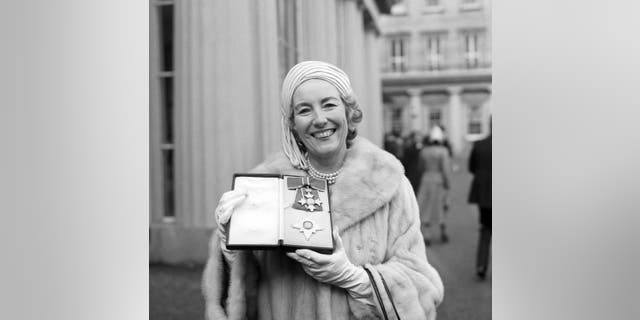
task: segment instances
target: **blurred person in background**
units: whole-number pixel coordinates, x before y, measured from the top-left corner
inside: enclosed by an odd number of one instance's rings
[[[402,163],[405,169],[405,173],[411,184],[415,193],[417,194],[419,188],[422,175],[420,160],[420,151],[423,147],[421,138],[419,133],[414,131],[409,134],[405,139]]]
[[[443,136],[443,141],[442,145],[447,149],[450,159],[451,168],[451,172],[455,172],[458,170],[458,166],[454,160],[453,150],[448,137],[446,129],[444,125],[439,124],[440,129],[442,130]],[[452,197],[453,195],[450,189],[447,193],[446,191],[445,199],[443,204],[444,216],[446,217],[452,205]],[[446,243],[447,236],[445,236],[445,241]]]
[[[347,75],[340,69],[328,63],[317,61],[305,61],[294,66],[284,79],[281,92],[282,151],[270,156],[251,172],[307,176],[328,181],[334,228],[335,251],[331,254],[322,254],[309,249],[286,250],[230,250],[225,247],[226,227],[236,206],[244,201],[246,194],[241,189],[223,193],[216,210],[217,229],[210,240],[210,255],[203,275],[203,291],[205,298],[207,319],[374,319],[382,318],[435,319],[437,306],[443,299],[443,285],[438,273],[428,262],[421,232],[418,206],[411,186],[398,159],[357,134],[357,124],[363,119],[361,111]]]
[[[398,159],[402,161],[404,157],[403,154],[404,150],[403,145],[404,147],[404,141],[401,134],[401,130],[396,126],[394,126],[391,132],[386,133],[384,139],[384,149],[394,155]]]
[[[491,119],[489,125],[489,134],[486,138],[474,142],[468,162],[468,170],[473,175],[468,202],[477,205],[479,209],[479,214],[480,232],[477,250],[476,263],[476,274],[480,280],[485,279],[488,268],[490,253],[492,229],[492,147]]]
[[[420,153],[420,162],[422,174],[418,196],[418,200],[422,225],[424,231],[426,244],[430,246],[431,240],[430,226],[438,226],[440,230],[440,240],[445,243],[449,241],[449,237],[446,231],[445,213],[445,209],[451,184],[451,162],[449,153],[443,144],[444,140],[444,135],[440,127],[434,126],[424,141],[424,145]]]
[[[443,140],[442,144],[447,150],[450,158],[452,159],[453,157],[453,152],[448,136],[446,128],[444,125],[438,124],[440,125],[435,125],[441,129],[443,136]]]
[[[443,139],[443,145],[447,150],[449,154],[451,161],[452,172],[456,172],[458,169],[458,165],[454,162],[454,158],[453,149],[450,142],[447,132],[446,127],[441,124],[437,125],[439,126],[443,133],[444,138]]]

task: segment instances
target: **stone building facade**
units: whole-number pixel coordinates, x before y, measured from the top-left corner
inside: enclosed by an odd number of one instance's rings
[[[282,79],[289,68],[301,60],[322,60],[336,64],[349,74],[365,116],[358,133],[381,145],[383,133],[383,110],[381,98],[380,53],[380,16],[390,11],[392,1],[376,0],[337,0],[315,1],[291,0],[150,0],[150,242],[150,261],[167,263],[203,262],[207,256],[208,239],[214,226],[213,213],[221,194],[230,189],[233,173],[247,171],[262,161],[264,157],[280,148],[279,90]]]
[[[433,125],[443,126],[456,154],[460,155],[468,151],[471,142],[487,135],[489,128],[488,124],[491,111],[491,0],[403,0],[392,6],[391,15],[381,18],[381,26],[384,40],[381,49],[381,59],[384,100],[384,132],[389,132],[394,128],[406,135],[414,131],[424,136]]]

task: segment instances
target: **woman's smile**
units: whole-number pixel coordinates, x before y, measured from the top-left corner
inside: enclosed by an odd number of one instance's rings
[[[336,130],[334,128],[330,129],[327,129],[315,132],[311,134],[314,138],[324,140],[334,134]]]

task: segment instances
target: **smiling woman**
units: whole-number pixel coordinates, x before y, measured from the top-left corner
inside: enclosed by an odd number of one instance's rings
[[[310,166],[319,172],[334,172],[340,169],[346,153],[346,146],[348,125],[346,109],[339,96],[338,90],[328,82],[316,79],[312,79],[300,85],[293,95],[293,132],[297,142],[299,141],[307,153]]]
[[[203,284],[208,319],[246,318],[283,319],[435,319],[437,306],[443,299],[443,285],[438,273],[428,262],[420,226],[419,212],[415,196],[401,164],[394,156],[361,137],[357,137],[357,125],[363,117],[348,77],[341,69],[325,62],[305,61],[293,67],[283,81],[281,96],[283,151],[271,156],[251,172],[308,176],[328,180],[335,249],[332,254],[323,254],[307,249],[286,252],[280,249],[265,251],[255,250],[231,251],[225,245],[226,227],[235,207],[247,199],[241,190],[232,190],[222,196],[216,211],[218,226],[210,242],[210,256],[204,273]],[[299,212],[310,216],[315,213]]]

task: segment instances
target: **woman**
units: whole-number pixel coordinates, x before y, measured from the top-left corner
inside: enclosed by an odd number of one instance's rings
[[[451,169],[449,153],[446,147],[443,145],[444,135],[442,131],[439,127],[435,126],[428,135],[425,140],[425,145],[421,151],[420,158],[423,173],[418,194],[418,200],[420,211],[422,225],[425,230],[425,242],[428,246],[431,240],[429,236],[429,227],[437,224],[440,228],[441,242],[447,242],[449,238],[446,232],[446,224],[444,219],[445,207],[448,206],[448,194],[450,187],[450,181]]]
[[[379,318],[384,310],[403,319],[435,319],[436,307],[443,298],[443,286],[438,274],[428,263],[420,229],[417,204],[410,184],[403,174],[402,166],[396,158],[356,134],[356,126],[363,118],[347,75],[337,67],[324,62],[306,61],[298,64],[289,71],[283,83],[281,97],[283,151],[271,156],[251,172],[303,175],[327,179],[329,183],[334,229],[335,250],[333,254],[322,254],[302,248],[288,254],[282,250],[231,251],[226,249],[224,228],[237,204],[245,200],[242,191],[229,191],[223,195],[216,210],[218,227],[210,242],[210,256],[204,273],[203,284],[208,319],[233,319],[248,318],[271,319],[362,319]],[[383,276],[390,294],[378,289],[379,299],[374,290],[383,287]]]

